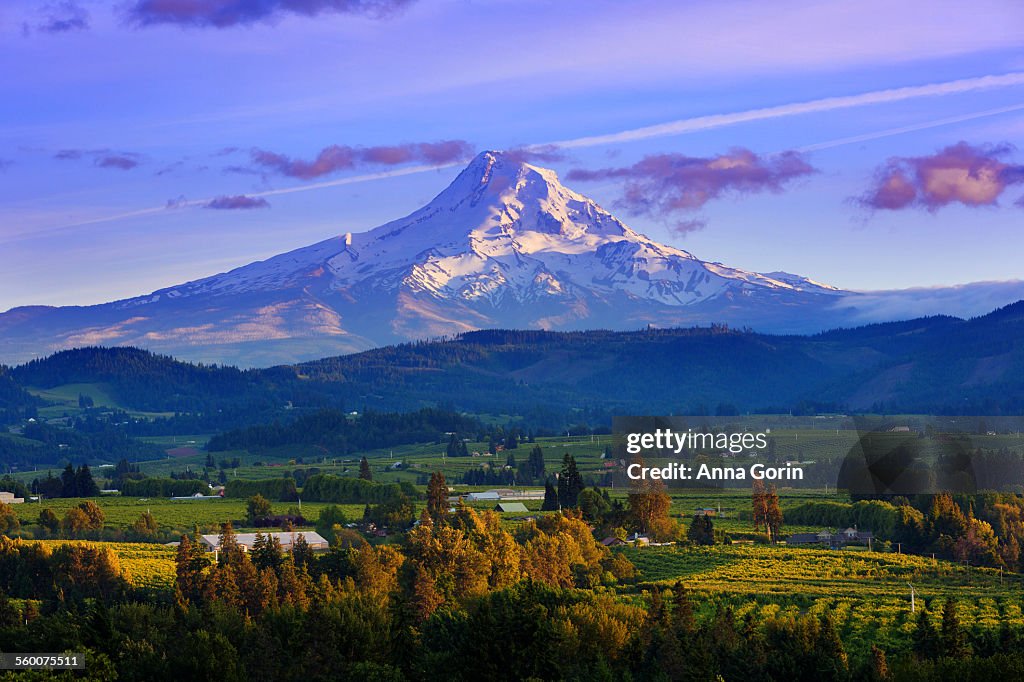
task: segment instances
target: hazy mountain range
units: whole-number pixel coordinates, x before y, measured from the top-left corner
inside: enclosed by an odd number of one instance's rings
[[[772,333],[811,333],[831,328],[931,314],[975,315],[1024,297],[1024,282],[982,283],[956,288],[856,293],[786,272],[756,273],[700,260],[684,250],[660,244],[633,230],[591,200],[563,186],[554,172],[524,163],[507,154],[484,151],[434,200],[410,215],[363,233],[348,233],[224,273],[126,300],[81,307],[22,307],[0,314],[0,361],[12,364],[65,348],[95,345],[134,345],[193,360],[261,367],[347,353],[404,341],[490,328],[566,330],[691,326],[724,323]]]

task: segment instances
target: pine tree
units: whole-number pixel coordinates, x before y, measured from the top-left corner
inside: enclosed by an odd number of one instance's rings
[[[232,523],[229,520],[221,525],[221,532],[219,536],[219,543],[220,547],[219,562],[221,566],[230,566],[241,562],[246,558],[244,552],[236,539],[236,535]]]
[[[468,457],[469,455],[468,449],[463,439],[456,433],[452,433],[446,452],[448,457]]]
[[[444,474],[439,471],[435,471],[431,476],[427,490],[427,510],[435,522],[441,522],[445,517],[449,507],[447,499],[449,493]]]
[[[544,465],[544,451],[542,451],[540,445],[534,445],[534,449],[529,452],[529,477],[535,480],[543,479],[545,474]]]
[[[369,464],[367,459],[364,455],[360,462],[359,476],[358,477],[363,480],[369,481],[373,480],[372,472]]]
[[[558,480],[558,499],[561,507],[566,508],[574,507],[577,505],[579,493],[583,491],[585,487],[581,476],[577,467],[576,461],[570,453],[564,453],[562,468]]]
[[[182,536],[177,549],[176,562],[176,591],[180,593],[183,603],[200,599],[204,591],[204,571],[210,565],[202,545],[198,529],[191,539],[187,534]]]
[[[72,497],[78,497],[77,479],[74,468],[69,462],[60,476],[61,486],[61,491],[60,496],[65,498]]]
[[[710,517],[706,515],[695,515],[690,524],[687,534],[688,539],[693,543],[699,545],[714,545],[714,534],[713,523]]]
[[[946,600],[943,608],[940,635],[940,639],[943,655],[950,658],[965,658],[968,654],[966,635],[958,619],[956,600],[951,598]]]
[[[821,674],[818,679],[843,679],[848,667],[848,657],[832,620],[828,615],[822,615],[819,622],[818,635],[815,649],[819,659],[818,670]]]
[[[550,479],[545,480],[545,492],[544,499],[542,504],[541,511],[555,511],[559,509],[558,494]]]
[[[417,562],[413,576],[410,604],[418,622],[426,621],[444,601],[442,594],[438,591],[434,577],[424,567],[421,563]]]
[[[100,491],[92,476],[91,472],[87,464],[83,464],[75,474],[77,497],[94,497],[99,496]]]
[[[938,635],[934,627],[931,623],[930,619],[926,610],[922,609],[918,615],[915,629],[912,636],[913,650],[916,656],[921,659],[933,659],[937,657],[939,652],[939,644]]]
[[[263,570],[268,569],[272,570],[276,572],[280,567],[283,561],[282,548],[279,540],[274,536],[267,534],[257,533],[252,552],[250,554],[251,560],[257,569]]]
[[[306,540],[304,535],[300,533],[296,537],[292,545],[291,552],[292,561],[297,569],[302,570],[309,570],[314,563],[315,559],[314,552]]]
[[[679,634],[688,636],[693,634],[696,630],[696,623],[692,603],[689,598],[686,588],[681,581],[677,581],[673,588],[673,605],[672,618],[673,624]]]
[[[871,660],[869,674],[869,680],[872,682],[884,682],[891,678],[886,656],[885,651],[873,644],[871,648]]]

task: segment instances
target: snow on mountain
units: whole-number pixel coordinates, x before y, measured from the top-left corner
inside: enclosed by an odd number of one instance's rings
[[[484,152],[474,159],[452,184],[426,206],[403,218],[358,235],[350,233],[231,271],[159,292],[153,296],[187,296],[234,293],[298,286],[317,281],[319,290],[354,293],[361,290],[396,291],[425,294],[440,300],[485,301],[492,304],[523,303],[545,298],[571,298],[585,291],[603,294],[620,293],[673,306],[689,305],[717,297],[727,290],[757,288],[835,293],[835,288],[787,273],[759,274],[701,261],[684,250],[657,243],[629,228],[591,200],[561,185],[553,171],[517,162],[498,152]]]
[[[700,260],[686,251],[654,241],[633,230],[586,197],[562,185],[553,171],[522,163],[507,154],[486,151],[477,156],[435,199],[410,215],[363,233],[344,233],[270,259],[132,299],[86,307],[16,309],[0,315],[0,362],[16,362],[61,348],[92,344],[137,345],[195,360],[267,365],[349,352],[384,344],[482,328],[615,329],[723,323],[766,331],[806,333],[841,325],[862,296],[785,272],[756,273]]]

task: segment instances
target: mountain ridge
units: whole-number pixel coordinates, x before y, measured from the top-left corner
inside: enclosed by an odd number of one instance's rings
[[[683,249],[659,243],[628,227],[592,200],[562,185],[554,171],[527,164],[503,152],[482,152],[429,203],[406,216],[361,233],[347,232],[261,261],[140,296],[93,306],[19,308],[0,314],[0,362],[16,363],[64,348],[88,345],[133,345],[191,360],[257,366],[296,362],[424,338],[495,327],[562,330],[682,327],[716,322],[772,333],[809,333],[844,325],[868,297],[786,272],[757,273],[699,259]]]

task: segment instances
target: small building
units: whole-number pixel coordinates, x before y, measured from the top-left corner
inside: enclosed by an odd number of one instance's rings
[[[717,509],[704,507],[705,508],[698,508],[695,513],[695,516],[701,516],[716,517],[718,514]]]
[[[494,491],[487,491],[483,492],[472,492],[465,495],[465,500],[469,502],[478,501],[491,501],[496,502],[500,500],[500,497],[498,493]]]
[[[24,498],[19,497],[15,497],[13,493],[3,491],[5,492],[0,492],[0,503],[7,504],[17,504],[24,503]]]
[[[298,537],[302,536],[312,550],[327,550],[329,546],[328,541],[315,531],[294,531],[290,532],[275,532],[261,533],[266,538],[276,538],[284,550],[290,550]],[[238,533],[234,537],[243,550],[247,552],[252,550],[256,542],[257,533]],[[201,541],[208,552],[220,551],[220,535],[210,534],[201,536]]]
[[[500,502],[494,507],[494,511],[501,513],[528,513],[529,511],[527,507],[521,502]]]
[[[817,533],[800,533],[789,536],[786,541],[788,545],[813,544],[825,545],[832,548],[840,548],[850,544],[863,544],[870,545],[874,535],[869,531],[860,531],[852,527],[835,533],[827,530],[823,530]]]
[[[608,536],[601,541],[601,544],[607,547],[613,547],[627,545],[628,543],[620,538],[613,536]]]

